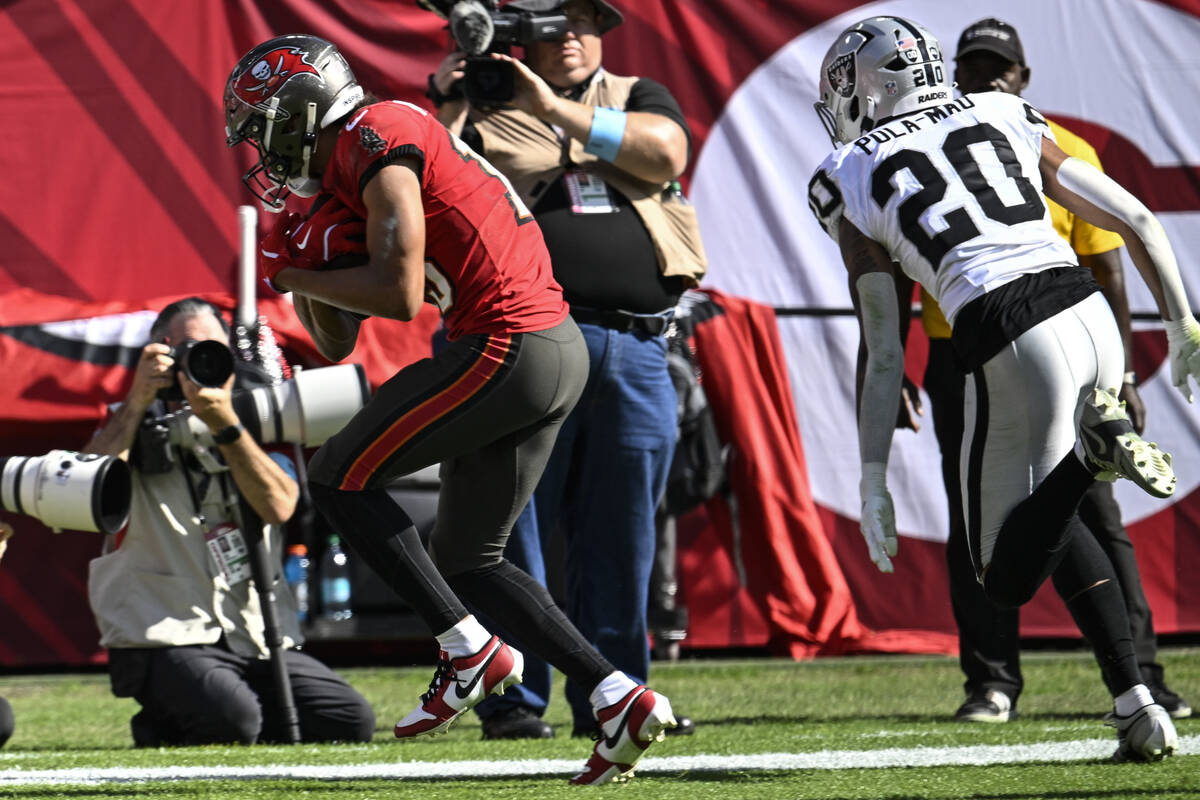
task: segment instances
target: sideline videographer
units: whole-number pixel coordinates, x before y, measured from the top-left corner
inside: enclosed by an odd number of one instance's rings
[[[677,434],[677,395],[667,370],[665,334],[680,294],[704,275],[706,263],[694,212],[674,181],[687,167],[691,134],[677,102],[663,85],[647,78],[617,76],[603,69],[601,36],[622,22],[622,14],[606,0],[520,0],[504,5],[504,13],[543,14],[558,11],[567,17],[567,31],[559,40],[526,42],[524,63],[497,53],[490,57],[512,65],[514,96],[509,105],[472,108],[458,87],[467,63],[462,52],[449,54],[431,78],[429,95],[442,122],[504,174],[530,209],[543,232],[556,278],[588,345],[590,372],[584,393],[564,425],[535,495],[513,529],[506,556],[544,581],[543,543],[559,529],[565,537],[567,615],[608,660],[641,681],[649,672],[646,612],[656,542],[655,512],[663,493]],[[485,738],[552,737],[553,731],[540,717],[548,702],[550,668],[530,659],[524,684],[478,706]],[[568,681],[574,735],[588,735],[596,728],[585,693]],[[694,725],[684,716],[674,732],[690,733]]]
[[[229,330],[218,309],[200,298],[187,298],[165,306],[153,324],[126,397],[83,451],[117,456],[131,463],[133,481],[131,510],[128,528],[105,543],[105,554],[90,563],[89,596],[109,661],[112,690],[117,697],[134,697],[143,708],[130,720],[135,746],[270,741],[284,741],[283,719],[274,690],[259,598],[250,576],[247,539],[233,521],[240,494],[265,523],[287,665],[303,741],[370,741],[374,730],[374,714],[366,700],[328,667],[294,648],[303,642],[292,597],[284,581],[279,580],[282,525],[293,515],[299,493],[293,463],[284,455],[265,452],[241,426],[231,401],[236,372],[219,387],[196,385],[173,359],[185,341],[217,341],[229,347]],[[164,441],[150,443],[146,421],[179,409],[185,400],[211,433],[215,444],[186,449]],[[161,399],[161,394],[178,388],[179,399]]]

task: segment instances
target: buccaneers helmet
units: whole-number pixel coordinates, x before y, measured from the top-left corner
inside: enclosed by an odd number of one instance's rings
[[[230,73],[224,94],[227,147],[248,141],[258,150],[259,161],[243,176],[243,182],[269,211],[281,210],[288,192],[307,197],[316,193],[320,184],[309,172],[320,130],[338,121],[361,101],[365,94],[343,56],[332,42],[310,35],[284,35],[263,42],[244,55]]]
[[[853,141],[888,118],[950,101],[952,97],[940,46],[936,38],[922,26],[899,17],[879,16],[862,21],[842,32],[823,58],[819,78],[820,101],[813,105],[835,145]]]

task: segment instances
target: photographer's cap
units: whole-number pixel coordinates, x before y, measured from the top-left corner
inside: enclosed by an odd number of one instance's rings
[[[597,17],[597,33],[602,35],[619,25],[623,22],[623,14],[606,0],[590,0],[595,9]],[[541,13],[560,10],[568,0],[513,0],[499,10],[504,11],[510,9],[536,13]]]
[[[1011,24],[995,18],[985,18],[974,23],[964,30],[959,39],[955,59],[960,58],[970,52],[983,51],[992,52],[1022,66],[1026,66],[1023,48],[1017,31]]]

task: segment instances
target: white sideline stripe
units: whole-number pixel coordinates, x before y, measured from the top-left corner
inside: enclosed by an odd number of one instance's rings
[[[70,784],[77,785],[155,781],[242,780],[286,779],[317,780],[465,778],[577,774],[583,765],[582,759],[537,759],[498,761],[403,762],[350,765],[318,765],[202,766],[83,768],[47,770],[0,770],[0,785]],[[806,753],[774,753],[729,756],[707,755],[660,757],[647,757],[637,767],[638,774],[759,770],[826,770],[1086,761],[1109,758],[1116,747],[1113,739],[1085,740],[1016,745],[982,745],[955,747],[890,748],[877,750],[830,750]],[[1176,755],[1200,755],[1200,735],[1180,737]]]

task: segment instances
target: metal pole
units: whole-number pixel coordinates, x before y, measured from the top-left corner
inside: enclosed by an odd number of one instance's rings
[[[270,568],[273,564],[267,544],[264,525],[261,518],[239,494],[239,527],[247,541],[249,561],[264,621],[264,638],[269,652],[273,678],[283,723],[284,742],[297,743],[301,741],[299,721],[286,664],[275,594],[276,571]]]
[[[239,493],[240,529],[247,540],[249,559],[264,622],[264,636],[271,662],[273,680],[283,720],[284,740],[290,743],[299,743],[301,738],[298,716],[287,670],[275,596],[275,571],[268,567],[272,564],[262,520]],[[235,345],[248,360],[258,360],[258,318],[256,294],[257,260],[257,209],[253,206],[238,206],[239,250],[238,300],[235,316]],[[282,562],[276,553],[276,561]]]

